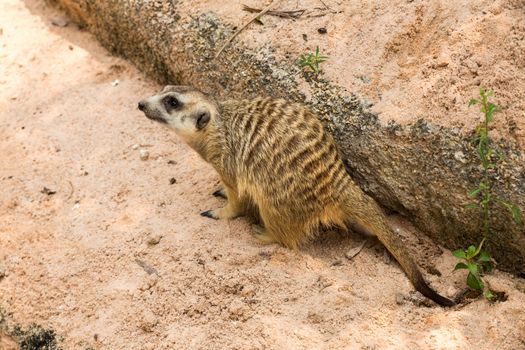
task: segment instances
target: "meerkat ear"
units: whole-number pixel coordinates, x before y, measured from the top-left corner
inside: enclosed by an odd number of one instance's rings
[[[204,128],[209,122],[211,118],[210,115],[210,113],[206,111],[206,112],[199,113],[196,119],[196,126],[198,130],[200,130]]]

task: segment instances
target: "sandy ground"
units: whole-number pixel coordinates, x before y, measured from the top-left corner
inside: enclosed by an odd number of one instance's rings
[[[482,299],[454,309],[443,309],[420,302],[403,272],[373,240],[350,262],[343,253],[360,244],[361,236],[330,234],[299,251],[258,244],[251,236],[248,224],[242,219],[219,223],[200,216],[199,212],[222,205],[222,201],[209,195],[218,187],[218,178],[209,167],[171,133],[143,117],[136,107],[137,100],[161,88],[121,59],[110,56],[90,35],[75,28],[54,26],[59,14],[32,0],[3,0],[0,4],[0,256],[0,307],[6,311],[11,325],[35,322],[57,330],[65,349],[207,349],[525,349],[525,281],[500,272],[486,278],[495,289],[506,292],[509,300],[492,305]],[[392,219],[414,251],[423,250],[418,256],[422,266],[434,266],[434,274],[425,273],[432,286],[451,297],[461,288],[465,275],[451,272],[455,262],[450,253],[410,235],[410,227]],[[140,160],[141,149],[149,152],[148,160]]]
[[[306,10],[297,21],[264,15],[263,25],[251,24],[239,36],[240,40],[249,45],[264,58],[268,51],[263,48],[268,41],[276,48],[275,56],[294,65],[301,53],[313,52],[319,46],[321,53],[330,57],[321,67],[328,79],[364,99],[383,124],[393,119],[400,124],[412,123],[421,118],[436,124],[472,130],[482,117],[476,108],[468,108],[468,100],[478,96],[480,86],[493,89],[495,93],[494,101],[502,107],[503,112],[496,116],[496,124],[499,135],[525,147],[525,30],[525,0],[463,0],[459,1],[423,0],[369,0],[355,1],[333,0],[283,0],[274,2],[272,10]],[[199,13],[212,11],[238,28],[254,15],[242,10],[243,4],[262,9],[264,1],[256,0],[233,0],[227,1],[194,0],[183,3],[186,9],[182,12],[194,17]],[[319,34],[319,28],[325,28],[326,34]]]

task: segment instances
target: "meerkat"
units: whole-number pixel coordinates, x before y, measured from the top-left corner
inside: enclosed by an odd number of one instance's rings
[[[294,249],[310,239],[323,227],[337,226],[346,229],[355,225],[378,237],[399,263],[416,289],[424,295],[442,306],[454,306],[454,302],[436,293],[425,281],[417,265],[400,239],[390,228],[378,204],[356,185],[346,170],[332,136],[313,113],[301,104],[265,97],[248,100],[231,100],[220,102],[213,97],[189,86],[166,86],[160,93],[139,102],[138,107],[150,119],[168,126],[218,172],[223,188],[213,194],[227,198],[227,205],[219,209],[204,211],[201,215],[215,219],[231,219],[246,215],[254,217],[262,225],[254,225],[254,235],[260,242],[275,243]]]

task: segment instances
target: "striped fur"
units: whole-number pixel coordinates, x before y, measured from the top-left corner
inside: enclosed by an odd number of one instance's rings
[[[331,134],[327,132],[316,116],[301,104],[265,97],[248,100],[234,100],[218,103],[213,98],[187,87],[167,87],[167,91],[185,102],[188,107],[175,112],[164,112],[154,103],[160,99],[154,96],[150,99],[149,114],[162,115],[169,125],[173,125],[177,133],[207,161],[212,164],[220,175],[228,201],[226,207],[202,214],[217,219],[228,219],[245,215],[254,216],[264,227],[255,227],[255,236],[261,241],[267,243],[276,242],[293,249],[315,236],[321,226],[335,226],[346,228],[351,225],[356,225],[377,236],[400,264],[414,285],[421,293],[444,306],[453,306],[454,302],[439,295],[428,286],[414,261],[400,239],[390,228],[379,206],[355,184],[346,171]],[[210,109],[211,121],[205,128],[192,130],[188,123],[179,128],[181,118],[196,119],[202,109],[197,108],[202,105]]]

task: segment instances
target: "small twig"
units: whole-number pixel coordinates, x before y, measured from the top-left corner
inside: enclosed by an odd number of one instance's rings
[[[349,260],[353,259],[356,256],[360,253],[368,241],[368,239],[365,239],[360,245],[349,250],[345,255],[345,257]]]
[[[309,15],[305,17],[308,18],[313,18],[322,17],[328,14],[326,13],[319,13],[321,14]]]
[[[70,190],[71,188],[70,192],[67,197],[66,200],[67,201],[71,198],[74,192],[74,187],[71,181],[68,180],[69,186],[70,184]]]
[[[305,9],[301,9],[299,10],[275,11],[271,11],[270,10],[265,14],[284,18],[298,19],[306,10]],[[262,9],[253,8],[246,5],[243,5],[243,10],[249,12],[256,13],[260,13]]]
[[[328,6],[326,4],[323,0],[319,0],[323,5],[324,7],[325,5],[325,9],[327,9],[331,10],[332,9]]]
[[[323,0],[319,0],[324,7],[325,8],[315,7],[314,10],[320,10],[320,11],[324,10],[328,10],[329,13],[336,14],[344,12],[340,10],[338,11],[334,10],[326,4]],[[328,13],[324,12],[323,13],[315,15],[311,15],[307,16],[307,18],[316,17],[321,17],[327,14]]]
[[[262,10],[256,15],[253,17],[246,23],[241,27],[231,36],[228,39],[223,45],[217,53],[214,58],[217,58],[230,42],[243,30],[252,22],[269,11],[275,0],[272,0],[268,6]]]
[[[136,257],[135,262],[141,267],[142,267],[145,272],[149,275],[156,274],[158,275],[158,271],[154,268],[150,266],[143,261],[137,258]]]

